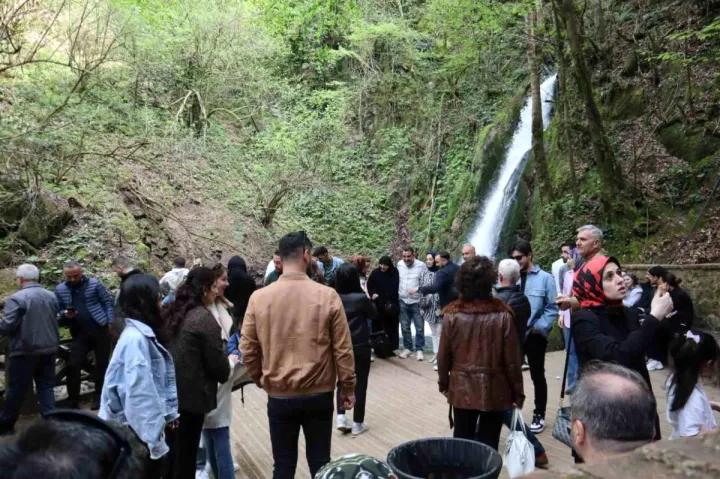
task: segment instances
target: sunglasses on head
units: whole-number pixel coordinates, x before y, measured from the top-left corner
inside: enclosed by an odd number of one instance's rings
[[[127,459],[131,454],[131,447],[127,440],[122,437],[116,430],[107,423],[98,417],[92,414],[83,411],[59,409],[50,412],[44,415],[44,419],[52,419],[80,423],[102,431],[106,433],[112,437],[119,449],[117,457],[107,478],[110,479],[115,479],[118,475]]]

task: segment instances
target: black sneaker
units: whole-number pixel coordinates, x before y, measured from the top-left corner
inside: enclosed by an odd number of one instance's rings
[[[534,414],[532,422],[530,426],[530,430],[535,434],[538,434],[543,432],[545,428],[545,420],[544,415]]]

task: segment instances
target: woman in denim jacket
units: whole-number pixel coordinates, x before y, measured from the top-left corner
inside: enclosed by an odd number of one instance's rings
[[[174,427],[179,416],[175,371],[172,357],[162,344],[167,340],[160,313],[160,290],[158,281],[153,275],[133,275],[121,286],[120,305],[127,314],[126,324],[113,353],[106,375],[101,397],[100,418],[128,425],[147,446],[151,459],[156,461],[156,467],[161,470],[160,459],[170,451],[165,439],[165,429],[167,425]]]

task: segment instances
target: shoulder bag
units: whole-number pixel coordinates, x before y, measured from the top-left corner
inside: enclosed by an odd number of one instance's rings
[[[564,396],[568,371],[569,357],[569,348],[566,346],[566,358],[560,397],[560,402],[552,432],[553,437],[567,446],[573,449],[573,443],[571,433],[571,406],[564,407]]]

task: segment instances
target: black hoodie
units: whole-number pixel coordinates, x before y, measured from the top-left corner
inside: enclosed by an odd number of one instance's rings
[[[233,256],[228,263],[228,280],[229,284],[224,295],[226,299],[233,303],[233,314],[237,323],[237,329],[240,329],[247,308],[248,302],[250,297],[256,289],[256,283],[248,273],[245,261],[241,256]]]

